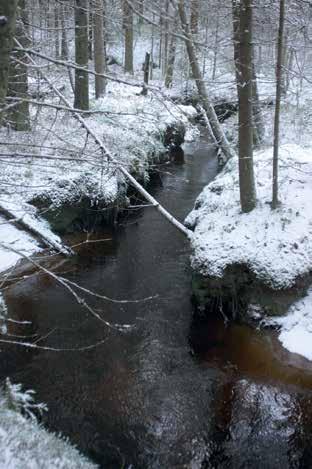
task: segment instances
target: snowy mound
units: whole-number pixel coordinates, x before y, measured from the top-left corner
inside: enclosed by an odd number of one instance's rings
[[[90,462],[80,454],[78,450],[67,441],[47,431],[41,426],[37,422],[34,418],[26,418],[17,411],[13,409],[12,403],[1,389],[0,394],[0,467],[8,469],[39,469],[43,468],[50,469],[91,469],[99,467]],[[24,394],[24,405],[29,399],[29,394]],[[13,386],[18,389],[19,387]]]
[[[272,191],[272,148],[255,154],[255,173],[257,185],[257,208],[248,214],[241,213],[239,199],[238,160],[230,160],[217,178],[205,188],[196,201],[195,207],[186,220],[187,224],[195,227],[192,243],[194,250],[192,264],[195,270],[206,276],[222,277],[227,267],[238,264],[246,266],[263,282],[276,289],[292,287],[298,277],[308,273],[312,268],[312,214],[311,210],[312,194],[312,149],[305,149],[293,144],[282,146],[280,150],[280,168],[279,181],[281,206],[273,212],[270,206]]]
[[[275,318],[265,321],[265,324],[270,325],[276,325],[280,327],[279,339],[283,346],[291,352],[296,353],[303,356],[309,360],[312,360],[312,289],[310,289],[305,297],[296,302],[289,310],[287,316]]]

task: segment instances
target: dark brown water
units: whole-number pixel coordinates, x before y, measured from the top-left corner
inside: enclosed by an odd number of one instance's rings
[[[60,269],[66,277],[90,289],[114,298],[131,300],[151,296],[158,296],[149,302],[116,304],[84,296],[103,318],[112,322],[129,323],[137,327],[126,334],[109,329],[76,303],[64,289],[46,276],[36,275],[11,287],[6,296],[12,316],[33,321],[31,326],[15,327],[15,332],[46,337],[37,343],[45,346],[70,348],[81,347],[105,340],[103,344],[88,351],[72,352],[26,351],[12,346],[2,347],[1,376],[12,375],[12,380],[37,390],[38,400],[48,403],[49,411],[43,420],[50,429],[61,432],[104,468],[149,468],[153,469],[190,468],[312,468],[312,367],[309,362],[282,349],[274,333],[255,330],[235,323],[225,326],[220,318],[213,317],[204,323],[192,322],[190,255],[189,243],[153,209],[148,208],[128,215],[114,232],[100,233],[100,237],[112,240],[82,247],[76,259],[66,262]],[[152,185],[153,194],[181,220],[189,212],[199,191],[217,174],[215,154],[203,138],[200,146],[187,148],[184,163],[180,160],[164,167],[161,179]]]

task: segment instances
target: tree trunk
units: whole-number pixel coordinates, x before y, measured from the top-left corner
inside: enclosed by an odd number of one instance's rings
[[[28,95],[28,77],[27,56],[21,51],[15,51],[12,57],[10,69],[9,79],[8,96],[18,98],[23,98],[27,99]],[[9,121],[14,129],[18,131],[25,131],[30,130],[30,123],[29,104],[27,101],[23,101],[13,108],[8,114]],[[18,5],[18,19],[16,23],[16,37],[20,44],[25,48],[29,48],[29,41],[27,37],[26,29],[29,22],[24,0],[19,0]]]
[[[253,88],[252,71],[252,0],[233,0],[233,7],[234,43],[234,54],[236,73],[238,95],[239,111],[239,171],[240,193],[241,208],[243,212],[249,212],[255,208],[256,202],[256,194],[254,178],[253,161],[253,130],[252,99]]]
[[[57,3],[54,8],[54,15],[55,33],[55,56],[57,60],[60,56],[60,43],[59,34],[60,14],[60,7]]]
[[[284,27],[285,5],[285,0],[280,0],[280,17],[279,21],[278,42],[278,52],[276,70],[276,101],[275,108],[274,131],[274,138],[273,161],[273,176],[272,199],[272,208],[275,209],[277,208],[279,202],[278,197],[278,165],[279,143],[280,110],[282,91],[282,64],[283,60],[284,40]]]
[[[199,14],[199,8],[200,4],[199,0],[191,0],[190,9],[191,9],[191,13],[190,26],[191,32],[193,35],[197,35],[198,34]]]
[[[133,74],[133,11],[127,0],[124,0],[123,4],[124,8],[123,14],[124,16],[123,21],[125,36],[125,61],[124,59],[125,67],[125,72]]]
[[[94,57],[95,69],[96,73],[101,74],[105,73],[106,69],[106,53],[105,49],[104,28],[104,15],[103,0],[95,0],[94,21]],[[95,89],[96,99],[97,99],[105,94],[106,84],[105,78],[96,75],[95,80]]]
[[[253,143],[256,147],[260,147],[264,136],[264,127],[258,91],[257,80],[254,61],[254,49],[252,46],[252,59],[250,67],[251,67],[252,81],[252,110],[253,132]],[[234,57],[235,71],[236,75],[237,91],[239,95],[240,89],[241,78],[240,73],[241,73],[239,65],[240,59],[240,45],[241,41],[240,32],[240,6],[238,0],[232,0],[233,24],[233,35]]]
[[[17,6],[18,0],[0,0],[0,110],[5,104],[5,99],[7,95],[9,77],[10,55],[13,45],[13,40],[15,31],[16,17]],[[0,126],[3,119],[3,115],[0,115]]]
[[[88,4],[88,0],[76,0],[75,13],[75,60],[77,65],[87,68],[88,66],[88,9],[87,11]],[[81,70],[75,70],[75,96],[74,107],[83,110],[89,110],[89,82],[88,73]]]
[[[219,122],[213,106],[210,101],[208,95],[196,55],[193,38],[188,25],[184,4],[184,0],[179,0],[178,4],[178,8],[188,54],[190,65],[192,69],[192,73],[196,83],[199,95],[201,99],[203,107],[207,115],[207,117],[211,126],[214,137],[224,155],[226,161],[235,155],[230,146]]]
[[[176,36],[172,35],[171,38],[169,49],[168,57],[168,61],[165,80],[165,84],[166,88],[171,88],[173,80],[174,64],[175,63],[176,49],[177,42],[176,41]]]

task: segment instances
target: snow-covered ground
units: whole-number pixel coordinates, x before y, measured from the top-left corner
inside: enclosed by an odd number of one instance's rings
[[[10,393],[0,389],[0,468],[5,469],[91,469],[98,467],[80,454],[78,450],[65,439],[50,433],[37,423],[36,419],[32,415],[32,394],[28,393],[22,393],[19,386],[14,385],[10,385]],[[29,418],[24,417],[15,407],[28,409]],[[16,395],[12,403],[12,393]]]
[[[307,292],[306,296],[295,302],[290,308],[286,316],[276,317],[264,320],[263,324],[267,326],[276,326],[279,330],[279,339],[284,348],[293,353],[299,354],[307,359],[312,361],[312,287]]]
[[[257,208],[250,213],[244,214],[240,212],[238,173],[238,161],[234,159],[228,162],[224,169],[213,182],[208,185],[197,199],[195,208],[187,218],[187,223],[195,227],[192,243],[194,250],[192,261],[194,268],[204,275],[221,278],[227,267],[234,264],[246,265],[258,278],[268,285],[278,289],[291,287],[298,277],[308,273],[312,268],[312,215],[311,211],[312,193],[312,149],[305,149],[294,144],[282,146],[280,150],[280,207],[272,212],[270,205],[272,190],[272,148],[255,153],[255,170],[257,185]]]

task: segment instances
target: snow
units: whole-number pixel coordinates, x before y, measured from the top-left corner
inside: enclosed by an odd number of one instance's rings
[[[198,198],[194,209],[187,218],[186,223],[196,228],[191,242],[194,250],[192,264],[194,269],[204,275],[219,278],[223,276],[227,267],[236,264],[247,266],[262,282],[276,289],[290,288],[299,277],[308,273],[312,268],[312,215],[311,211],[312,191],[312,149],[299,147],[293,143],[280,147],[280,196],[281,206],[273,212],[270,206],[272,188],[272,148],[255,153],[255,171],[258,201],[256,209],[247,214],[241,213],[239,200],[238,163],[236,159],[230,160],[220,174],[203,191]]]
[[[66,440],[47,431],[33,418],[26,418],[14,409],[11,402],[3,389],[0,392],[0,467],[4,469],[42,469],[43,467],[47,469],[92,469],[98,467],[80,454],[79,451]],[[30,393],[26,399],[29,406]],[[14,391],[16,386],[13,385]]]
[[[290,308],[287,315],[285,316],[265,320],[264,324],[271,326],[278,326],[280,330],[279,339],[285,349],[293,353],[299,354],[309,360],[312,360],[312,288],[310,288],[305,297],[294,303]]]
[[[4,218],[0,216],[0,237],[1,243],[5,244],[9,249],[5,249],[4,247],[0,246],[0,272],[5,271],[15,266],[17,262],[21,259],[21,256],[15,252],[11,251],[10,248],[12,248],[17,251],[19,251],[23,254],[29,256],[36,252],[40,250],[38,242],[33,238],[25,232],[20,230],[10,223]]]

